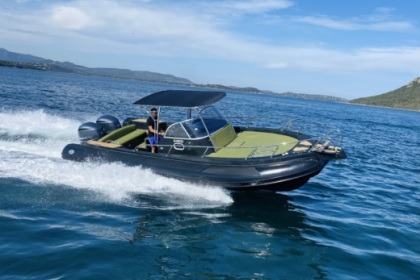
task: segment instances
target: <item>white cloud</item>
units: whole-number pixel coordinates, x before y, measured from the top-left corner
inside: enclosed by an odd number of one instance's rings
[[[144,6],[133,6],[111,1],[97,1],[93,2],[78,1],[62,5],[56,5],[46,13],[50,15],[45,20],[45,25],[50,26],[49,29],[70,29],[92,37],[104,38],[122,43],[136,43],[153,42],[158,44],[165,43],[187,44],[195,39],[205,40],[206,36],[209,40],[214,39],[220,39],[221,33],[211,25],[197,15],[179,11],[170,11],[166,9]]]
[[[14,33],[14,37],[22,40],[28,34],[32,34],[26,39],[32,43],[36,39],[38,43],[47,42],[51,45],[61,46],[65,49],[83,52],[103,52],[113,53],[130,52],[134,57],[139,53],[152,56],[215,59],[249,64],[272,69],[296,69],[314,71],[358,71],[375,69],[393,71],[418,71],[420,63],[420,48],[358,48],[346,51],[315,47],[297,47],[280,44],[269,44],[243,37],[232,31],[225,30],[220,22],[215,23],[214,16],[208,15],[183,7],[166,5],[161,7],[152,2],[139,5],[134,2],[103,1],[75,1],[56,4],[45,9],[28,14],[13,13],[12,11],[0,13],[0,40],[4,40]],[[358,29],[381,30],[387,28],[401,30],[412,27],[409,23],[387,21],[381,22],[377,19],[364,20],[366,25],[362,24],[363,20],[340,21],[325,17],[302,17],[294,20],[341,30],[354,30]],[[227,3],[234,9],[250,12],[254,9],[261,12],[276,9],[286,8],[293,3],[289,1],[232,1]]]
[[[89,15],[82,9],[77,7],[65,6],[57,6],[52,8],[51,15],[51,19],[50,17],[51,22],[55,27],[73,30],[83,30],[98,25],[98,22],[96,22],[95,18]]]
[[[339,19],[339,20],[324,16],[313,17],[308,16],[304,17],[297,17],[293,19],[293,21],[315,25],[333,29],[342,30],[360,30],[383,31],[406,31],[414,28],[410,22],[404,21],[392,21],[388,20],[384,21],[372,21],[372,19]]]
[[[395,9],[387,7],[380,7],[375,9],[372,14],[363,16],[348,18],[336,18],[324,15],[312,16],[307,16],[297,17],[291,20],[298,22],[340,30],[352,30],[350,31],[359,30],[382,31],[404,31],[413,30],[414,28],[413,24],[408,21],[402,20],[397,20],[393,13]]]
[[[243,0],[241,1],[226,1],[220,4],[219,7],[224,9],[228,9],[240,12],[255,14],[256,13],[263,13],[268,12],[273,10],[284,9],[291,7],[294,3],[292,1],[286,0]]]
[[[402,48],[363,48],[354,50],[350,52],[336,51],[327,49],[305,48],[277,48],[266,53],[268,56],[261,58],[267,61],[261,67],[281,69],[285,68],[315,71],[340,72],[344,73],[366,71],[389,71],[404,72],[409,71],[418,72],[420,63],[420,48],[400,47]]]

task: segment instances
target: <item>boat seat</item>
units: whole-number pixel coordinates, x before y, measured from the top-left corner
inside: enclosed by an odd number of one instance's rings
[[[139,118],[131,120],[132,122],[141,123],[146,123],[147,121],[147,119],[143,118]]]
[[[234,129],[232,125],[230,124],[210,136],[215,152],[231,143],[236,137],[236,134]]]
[[[208,157],[225,158],[240,158],[257,157],[272,156],[282,154],[292,149],[297,141],[297,139],[289,136],[274,133],[266,132],[244,131],[238,133],[236,138],[225,147],[220,149],[217,151],[208,155]],[[276,151],[273,149],[277,147]]]
[[[300,153],[300,152],[304,152],[308,151],[310,147],[306,146],[295,146],[297,147],[293,148],[293,152]]]
[[[309,147],[313,145],[312,143],[307,140],[302,140],[304,141],[300,141],[298,145],[301,146],[309,146]]]
[[[98,146],[106,148],[110,148],[113,149],[122,147],[122,145],[113,143],[102,142],[93,140],[89,140],[88,139],[87,144],[91,145]]]
[[[133,141],[134,140],[139,139],[138,142],[143,142],[147,134],[146,130],[138,129],[135,130],[111,142],[112,143],[123,145]]]
[[[101,141],[88,140],[90,141],[86,142],[91,145],[100,146],[106,148],[119,148],[123,146],[126,146],[130,148],[133,147],[138,146],[138,144],[143,142],[147,135],[147,132],[144,130],[137,129],[115,140],[109,140],[105,142]]]
[[[311,148],[313,144],[309,141],[308,140],[304,140],[302,141],[301,141],[294,147],[292,151],[296,153],[299,153],[306,152]]]
[[[116,148],[119,144],[119,147],[124,146],[129,148],[133,148],[140,144],[147,136],[147,131],[143,129],[137,129],[136,124],[130,124],[132,125],[125,126],[113,131],[101,138],[96,143],[92,142],[93,146],[94,145],[110,148]],[[113,144],[111,145],[102,145],[97,143],[100,143]]]
[[[125,126],[115,130],[104,136],[97,141],[101,142],[111,142],[116,140],[136,130],[137,129],[135,125],[133,124],[131,125]]]
[[[150,149],[150,142],[148,137],[146,137],[140,144],[135,147],[135,150],[145,150],[149,151]]]

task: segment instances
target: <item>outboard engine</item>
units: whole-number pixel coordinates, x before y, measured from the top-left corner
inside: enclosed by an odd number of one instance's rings
[[[99,117],[96,122],[99,125],[103,127],[105,133],[107,134],[116,129],[121,128],[121,126],[120,122],[116,117],[108,115],[104,115],[104,116]]]
[[[122,124],[123,127],[132,124],[132,120],[136,119],[138,118],[133,117],[129,117],[125,119]]]
[[[79,138],[82,143],[87,141],[90,140],[97,140],[103,136],[105,135],[105,133],[104,128],[100,125],[96,123],[91,122],[87,122],[79,126],[78,131]]]

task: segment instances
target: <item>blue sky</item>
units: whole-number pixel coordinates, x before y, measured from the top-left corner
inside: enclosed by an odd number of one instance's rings
[[[120,1],[98,0],[94,1],[66,0],[2,0],[0,4],[0,46],[11,51],[30,54],[60,61],[67,61],[90,67],[110,67],[160,72],[186,78],[197,83],[213,83],[238,86],[252,86],[277,92],[296,92],[332,95],[345,98],[353,98],[380,94],[397,88],[420,76],[420,0],[264,0],[200,1],[132,0]]]

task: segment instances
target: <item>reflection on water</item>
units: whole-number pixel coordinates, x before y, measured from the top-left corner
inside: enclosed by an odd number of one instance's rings
[[[155,197],[140,196],[136,198],[144,207],[130,242],[135,246],[147,248],[162,248],[151,253],[148,257],[162,266],[168,266],[168,258],[162,258],[170,252],[176,251],[178,255],[170,257],[171,263],[178,261],[178,258],[185,258],[209,264],[213,267],[202,268],[207,276],[218,277],[223,276],[223,263],[228,262],[235,262],[235,266],[240,266],[243,273],[237,275],[243,277],[254,277],[258,274],[256,278],[277,277],[294,270],[304,276],[322,279],[326,274],[322,268],[323,264],[322,255],[326,249],[301,235],[303,231],[317,231],[306,223],[306,215],[294,207],[292,200],[286,195],[269,192],[234,192],[230,194],[234,201],[231,205],[217,208],[197,209],[167,209],[164,202]],[[198,276],[200,271],[190,268],[194,276]],[[268,271],[262,268],[267,265],[271,267]],[[181,268],[173,275],[179,275]]]
[[[136,202],[147,212],[160,212],[160,215],[156,216],[147,213],[139,219],[134,240],[138,239],[139,235],[148,235],[148,228],[159,228],[163,230],[170,230],[175,231],[202,226],[208,224],[221,224],[226,223],[239,225],[243,223],[250,224],[253,231],[273,235],[277,235],[285,233],[291,236],[301,237],[300,231],[309,228],[305,221],[306,217],[302,211],[298,211],[293,205],[290,198],[286,195],[270,192],[232,192],[231,195],[234,202],[227,206],[212,208],[183,209],[167,208],[167,201],[157,197],[141,195],[136,196]]]

